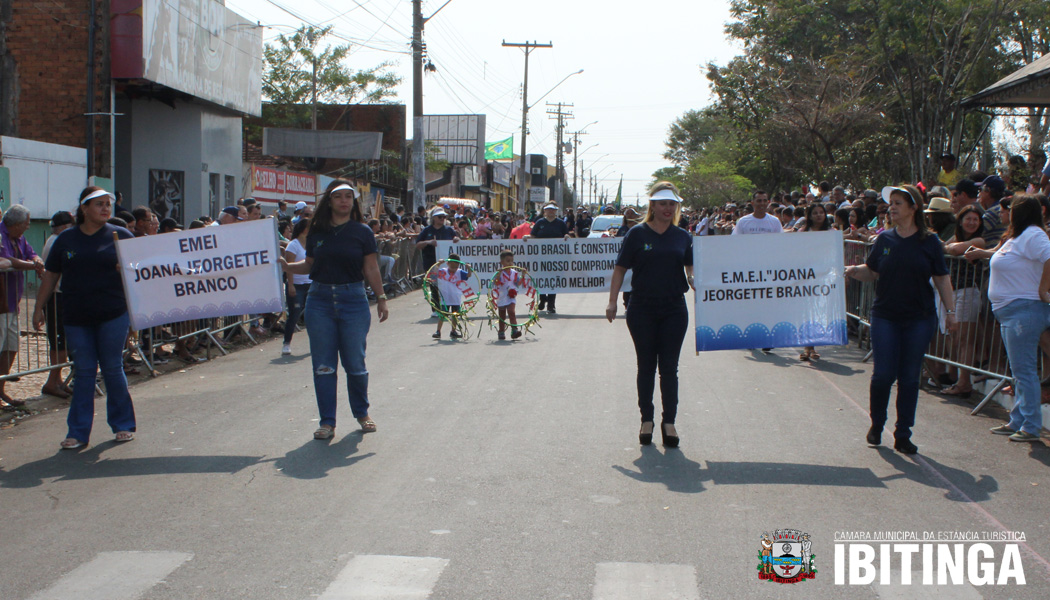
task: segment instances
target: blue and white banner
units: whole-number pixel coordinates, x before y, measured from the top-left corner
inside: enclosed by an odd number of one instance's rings
[[[847,344],[843,244],[841,233],[837,231],[807,233],[694,237],[695,323],[697,352],[717,350],[836,345]]]
[[[281,312],[284,308],[275,223],[274,219],[262,219],[117,241],[117,251],[133,330],[141,330],[160,325],[196,319]]]

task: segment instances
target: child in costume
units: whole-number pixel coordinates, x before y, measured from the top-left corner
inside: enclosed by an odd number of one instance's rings
[[[435,339],[440,339],[443,323],[450,318],[455,318],[455,314],[460,312],[464,293],[463,289],[466,285],[470,274],[468,265],[463,264],[461,269],[460,257],[455,254],[450,254],[444,265],[437,272],[432,274],[431,278],[438,290],[443,313],[450,313],[454,316],[442,315],[438,322],[436,332],[431,336]],[[462,337],[453,322],[450,338],[457,339]]]
[[[509,268],[514,266],[514,254],[512,250],[506,249],[500,253],[500,264],[502,269],[495,281],[492,292],[498,312],[499,321],[498,340],[506,340],[505,332],[509,321],[512,330],[511,339],[517,339],[523,335],[517,325],[516,310],[516,299],[519,288],[522,284],[520,270]]]

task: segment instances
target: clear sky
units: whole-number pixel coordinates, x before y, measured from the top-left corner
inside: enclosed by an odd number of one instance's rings
[[[427,54],[438,70],[424,77],[424,108],[426,114],[487,114],[487,142],[514,136],[514,152],[520,151],[521,87],[524,65],[523,50],[501,46],[502,41],[553,43],[552,49],[535,49],[530,56],[529,89],[529,130],[526,151],[546,154],[553,163],[556,143],[556,123],[547,113],[547,102],[573,104],[567,131],[587,130],[581,137],[578,162],[613,194],[622,173],[626,200],[643,194],[654,170],[668,164],[661,158],[669,125],[685,111],[710,104],[710,93],[703,67],[708,61],[724,64],[740,51],[725,37],[724,26],[729,17],[729,0],[650,0],[641,3],[622,0],[535,0],[517,3],[452,0],[425,25]],[[263,34],[267,41],[304,23],[334,25],[336,34],[352,42],[351,68],[366,68],[387,60],[394,63],[393,70],[404,78],[397,97],[412,112],[410,37],[412,4],[410,0],[226,0],[227,7],[268,27]],[[422,13],[428,17],[444,4],[444,0],[425,0]],[[581,69],[585,72],[571,77],[540,101],[541,97],[571,73]],[[572,155],[565,155],[568,179],[573,177]]]

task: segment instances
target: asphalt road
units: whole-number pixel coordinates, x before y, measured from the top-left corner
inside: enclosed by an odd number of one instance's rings
[[[680,450],[638,446],[633,351],[624,321],[605,322],[603,294],[561,295],[557,317],[543,319],[534,336],[500,343],[489,328],[468,342],[433,341],[433,323],[419,293],[392,300],[390,322],[372,325],[368,353],[374,434],[361,435],[341,392],[340,423],[330,444],[311,440],[317,422],[306,333],[296,335],[292,357],[281,358],[279,340],[133,387],[139,428],[135,442],[116,446],[100,412],[90,447],[78,453],[57,450],[65,431],[65,411],[42,414],[4,432],[0,451],[0,599],[234,599],[633,599],[762,597],[811,598],[1050,598],[1050,447],[1009,442],[986,431],[1000,420],[989,415],[970,417],[966,405],[923,393],[914,440],[922,453],[914,459],[865,445],[868,366],[853,348],[825,348],[817,365],[799,365],[795,349],[776,350],[771,357],[745,350],[695,355],[688,337],[681,361]],[[903,586],[899,560],[868,585],[835,585],[835,539],[844,532],[1023,532],[1025,542],[1016,545],[1027,584],[921,586]],[[817,571],[815,579],[790,585],[758,580],[759,537],[781,527],[810,533]],[[1007,544],[992,543],[996,574]]]

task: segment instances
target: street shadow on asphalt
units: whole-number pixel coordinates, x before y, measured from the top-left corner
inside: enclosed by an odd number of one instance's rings
[[[744,355],[746,360],[754,362],[770,364],[777,367],[785,368],[799,365],[799,361],[797,360],[797,356],[793,358],[789,358],[776,353],[777,348],[771,354],[766,354],[758,349],[751,349]]]
[[[839,376],[850,376],[864,373],[863,369],[856,368],[846,363],[834,361],[826,357],[809,363],[812,368],[822,372]]]
[[[887,447],[881,446],[876,449],[882,459],[900,472],[896,475],[891,475],[880,479],[884,482],[899,479],[908,479],[926,486],[944,490],[946,499],[957,502],[982,502],[990,499],[994,493],[1000,491],[996,478],[984,474],[978,478],[964,470],[947,466],[927,456],[919,454],[915,459],[908,459]],[[920,461],[924,461],[929,467],[924,466]]]
[[[359,430],[346,435],[334,443],[317,440],[309,440],[300,447],[291,451],[274,462],[275,467],[284,475],[298,479],[320,479],[326,477],[331,470],[348,467],[375,454],[371,452],[361,455],[356,455],[364,434]]]
[[[847,358],[841,353],[825,355],[821,359],[806,362],[798,360],[798,355],[794,353],[794,349],[786,348],[775,348],[771,354],[766,354],[758,349],[751,349],[745,354],[745,358],[750,361],[760,363],[767,363],[777,367],[786,368],[794,366],[806,366],[827,373],[842,376],[849,376],[864,373],[863,369],[856,368],[844,361],[852,360]],[[778,352],[784,353],[789,351],[793,352],[788,356],[784,356]]]
[[[30,488],[42,485],[44,480],[53,478],[57,481],[157,475],[222,473],[233,474],[247,468],[264,462],[263,457],[243,456],[172,456],[106,459],[102,456],[103,452],[116,446],[116,442],[111,441],[93,446],[86,450],[77,452],[63,450],[49,457],[22,465],[9,471],[0,471],[0,488]]]
[[[632,463],[638,470],[632,470],[619,465],[613,465],[613,469],[628,477],[643,483],[663,484],[670,492],[687,493],[698,493],[704,491],[703,481],[700,464],[691,460],[679,449],[666,449],[662,452],[653,446],[642,446],[640,456]]]
[[[1032,443],[1029,453],[1030,458],[1040,462],[1045,466],[1050,467],[1050,447],[1047,446],[1045,441],[1038,443]]]
[[[289,355],[271,359],[270,363],[273,365],[293,365],[308,359],[311,357],[310,352],[302,355]]]
[[[668,449],[663,453],[653,447],[643,447],[641,456],[633,462],[637,470],[633,470],[617,465],[612,467],[622,474],[644,483],[657,483],[665,485],[670,492],[695,493],[704,491],[704,482],[710,482],[716,485],[790,485],[885,488],[883,481],[870,469],[838,466],[787,463],[751,462],[708,462],[705,470],[700,464],[689,459],[680,450]]]

